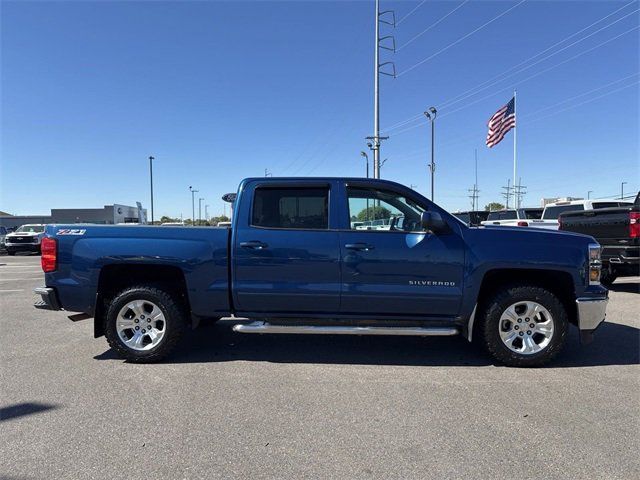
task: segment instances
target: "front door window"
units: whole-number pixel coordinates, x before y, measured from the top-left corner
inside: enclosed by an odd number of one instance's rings
[[[420,219],[424,209],[412,200],[397,192],[369,188],[347,187],[350,222],[350,229],[355,230],[370,230],[412,232],[422,231]]]

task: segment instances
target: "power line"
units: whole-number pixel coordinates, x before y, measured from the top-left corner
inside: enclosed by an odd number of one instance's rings
[[[463,2],[424,30],[419,33],[403,44],[399,47],[398,47],[396,51],[399,51],[405,47],[413,42],[427,32],[436,26],[452,14],[463,6],[471,0],[464,0]],[[420,5],[422,5],[423,1]]]
[[[527,120],[526,124],[532,123],[555,115],[580,106],[584,105],[613,94],[630,87],[640,84],[640,80],[633,83],[616,89],[590,99],[568,107],[541,117],[531,120]]]
[[[530,68],[538,64],[587,39],[605,29],[640,11],[640,8],[633,11],[609,24],[604,26],[584,37],[540,59],[535,62],[520,69],[475,91],[475,92],[469,94],[458,98],[454,101],[448,101],[442,102],[444,106],[458,103],[463,100],[480,92],[485,90],[490,87]],[[506,73],[517,67],[513,67],[505,73]]]
[[[637,30],[640,26],[636,26],[618,35],[598,44],[593,47],[579,53],[561,62],[542,70],[540,70],[533,74],[517,82],[520,84],[558,67],[588,53],[629,33],[634,30]],[[441,117],[444,117],[451,114],[465,109],[481,101],[494,96],[501,92],[498,91],[476,100],[454,110],[443,113]],[[420,124],[416,124],[394,133],[393,135],[395,136],[420,126]]]
[[[509,77],[501,78],[515,69],[527,63],[579,34],[597,24],[603,21],[632,4],[636,3],[634,0],[610,13],[587,26],[550,46],[533,56],[513,66],[496,76],[479,84],[472,88],[454,97],[439,103],[442,106],[450,105],[476,94],[483,90]],[[395,123],[383,130],[386,132],[405,125],[421,117],[421,114],[417,114],[407,119]],[[594,34],[624,18],[630,15],[629,14],[589,35],[590,36]],[[584,37],[581,41],[589,37]],[[634,14],[637,10],[630,13]],[[485,86],[486,88],[480,88]]]
[[[483,90],[475,91],[479,88],[489,83],[493,82],[504,75],[525,64],[581,33],[606,19],[635,2],[631,2],[602,18],[550,46],[525,60],[513,66],[496,76],[456,96],[441,103],[444,106],[455,103],[467,97],[469,93],[475,94]],[[607,28],[639,10],[636,10],[599,29],[585,37],[573,43],[535,63],[526,67],[528,68],[551,56],[552,56],[584,40],[606,28]]]
[[[635,73],[624,77],[593,89],[575,96],[566,99],[554,104],[526,114],[521,118],[527,118],[532,116],[536,114],[553,108],[576,99],[590,94],[616,84],[633,77],[640,75],[640,71]],[[626,87],[633,85],[632,84]]]
[[[399,25],[410,16],[424,4],[428,0],[424,0],[421,2],[414,8],[408,13],[399,20],[396,22],[396,26]]]
[[[433,54],[401,72],[396,76],[399,77],[407,73],[428,61],[461,42],[462,41],[481,30],[495,21],[499,19],[511,11],[519,6],[527,0],[521,0],[517,4],[511,7],[497,16],[455,41]]]

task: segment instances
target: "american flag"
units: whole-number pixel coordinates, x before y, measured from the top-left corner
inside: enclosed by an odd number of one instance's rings
[[[508,104],[500,108],[488,121],[488,133],[486,141],[486,145],[490,148],[498,144],[503,139],[507,132],[516,126],[515,97],[508,102]]]

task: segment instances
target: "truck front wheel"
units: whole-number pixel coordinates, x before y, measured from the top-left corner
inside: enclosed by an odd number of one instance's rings
[[[169,293],[157,288],[146,286],[136,286],[125,289],[114,297],[109,304],[105,324],[105,335],[110,346],[122,357],[131,362],[142,363],[149,363],[159,361],[171,352],[180,339],[185,328],[187,315],[184,306]]]
[[[541,287],[520,285],[505,287],[497,291],[485,305],[483,320],[479,325],[479,338],[484,348],[498,361],[508,366],[521,367],[529,367],[540,366],[548,362],[558,354],[565,343],[568,325],[567,313],[561,301],[551,292]]]

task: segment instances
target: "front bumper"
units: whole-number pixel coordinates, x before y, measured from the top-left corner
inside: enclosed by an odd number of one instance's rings
[[[584,297],[576,299],[578,319],[578,325],[580,332],[582,343],[589,343],[592,339],[594,331],[604,322],[606,315],[606,308],[608,301],[608,297]]]
[[[41,300],[33,304],[36,309],[54,310],[62,310],[55,291],[53,288],[43,287],[39,287],[34,289],[34,293],[35,293],[41,296]]]
[[[6,243],[6,241],[4,246],[6,250],[16,252],[40,252],[40,243]]]

